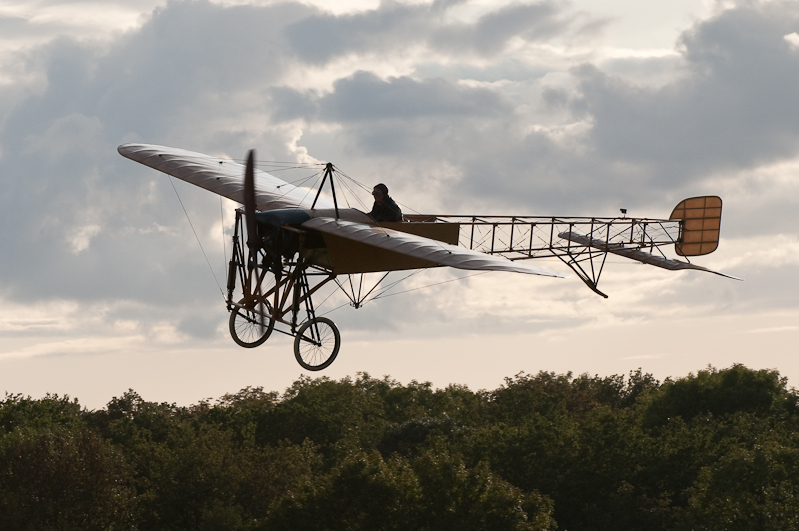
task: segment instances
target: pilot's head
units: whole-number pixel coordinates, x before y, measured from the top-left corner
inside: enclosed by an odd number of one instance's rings
[[[384,198],[388,196],[388,187],[384,184],[381,183],[374,186],[372,194],[376,202],[383,202]]]

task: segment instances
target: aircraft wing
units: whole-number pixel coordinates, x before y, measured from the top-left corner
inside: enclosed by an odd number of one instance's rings
[[[491,255],[445,243],[421,236],[397,231],[376,225],[370,225],[324,217],[317,217],[304,222],[301,227],[313,230],[358,244],[367,246],[364,250],[371,248],[398,254],[422,262],[428,263],[427,267],[438,265],[468,270],[489,271],[504,271],[563,278],[568,276],[520,262],[514,262],[503,257]],[[393,270],[390,266],[384,270]]]
[[[141,144],[125,144],[118,147],[118,152],[125,157],[240,203],[244,203],[244,165],[228,160],[181,149],[155,145]],[[311,209],[315,195],[310,192],[294,186],[261,170],[255,169],[256,208],[261,211],[288,208]],[[334,208],[333,204],[319,197],[315,208]]]

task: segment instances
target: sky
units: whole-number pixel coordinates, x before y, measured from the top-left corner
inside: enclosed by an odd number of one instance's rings
[[[372,376],[493,390],[517,373],[625,374],[640,367],[660,379],[683,376],[711,365],[775,369],[799,386],[799,99],[799,6],[794,1],[594,0],[518,2],[477,0],[395,1],[103,1],[10,0],[0,10],[0,390],[39,397],[49,393],[72,396],[93,410],[132,388],[147,400],[188,405],[254,385],[281,392],[301,375],[340,378],[366,372]],[[239,160],[254,147],[260,161],[330,162],[367,187],[383,181],[407,213],[614,216],[623,207],[633,216],[663,218],[687,196],[720,195],[724,201],[720,249],[694,262],[746,279],[739,282],[699,272],[672,272],[612,258],[599,286],[610,298],[599,298],[578,281],[499,273],[472,276],[456,270],[424,271],[402,282],[391,295],[356,309],[330,302],[325,308],[342,332],[340,357],[323,373],[306,373],[295,361],[290,337],[275,336],[259,349],[241,349],[229,338],[222,285],[235,204],[120,157],[115,147],[126,142],[161,144]],[[557,261],[535,263],[568,275]],[[291,181],[308,175],[276,174]],[[368,192],[350,201],[370,202]]]

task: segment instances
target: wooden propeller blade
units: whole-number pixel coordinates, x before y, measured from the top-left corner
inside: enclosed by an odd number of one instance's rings
[[[255,154],[254,150],[249,150],[247,158],[244,180],[244,208],[247,231],[247,244],[251,258],[255,258],[260,245],[257,236],[257,231],[255,215],[256,211],[256,198],[254,176]]]
[[[255,150],[249,150],[245,169],[244,188],[244,202],[245,218],[247,229],[247,244],[250,258],[247,262],[251,272],[250,278],[255,279],[256,285],[253,295],[257,295],[257,301],[258,319],[261,332],[265,330],[265,318],[263,313],[266,307],[263,303],[263,299],[261,281],[261,277],[255,268],[258,260],[258,252],[261,247],[261,243],[257,233],[257,225],[255,217],[256,211],[256,194],[254,178],[255,154]]]

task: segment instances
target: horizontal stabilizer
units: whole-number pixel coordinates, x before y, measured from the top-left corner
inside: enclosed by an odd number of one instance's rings
[[[502,257],[490,255],[427,238],[378,226],[320,217],[304,222],[301,227],[369,246],[426,262],[431,266],[439,265],[468,270],[503,271],[566,278],[566,276],[558,273],[524,263],[514,262]]]
[[[712,270],[690,263],[658,256],[642,251],[638,248],[630,248],[621,243],[608,243],[603,240],[593,238],[586,235],[574,232],[560,232],[559,237],[584,246],[595,248],[602,251],[621,256],[647,264],[670,270],[696,270],[708,272],[728,278],[739,280],[743,279]]]

